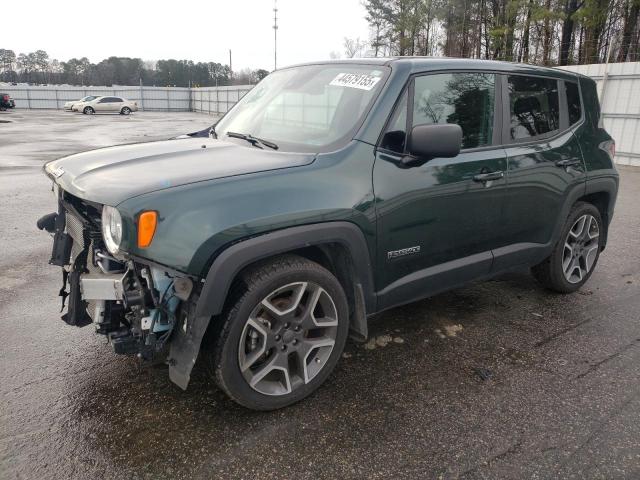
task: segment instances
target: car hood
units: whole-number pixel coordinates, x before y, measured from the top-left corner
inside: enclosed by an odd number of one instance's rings
[[[252,173],[307,165],[313,162],[315,154],[290,153],[267,150],[209,138],[188,138],[108,147],[76,154],[46,163],[44,167],[45,173],[57,183],[63,190],[88,201],[115,206],[127,199],[142,194],[196,182]]]

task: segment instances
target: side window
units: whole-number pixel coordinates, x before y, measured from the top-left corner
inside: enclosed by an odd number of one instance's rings
[[[407,102],[408,94],[406,88],[401,97],[391,118],[381,142],[380,147],[395,152],[400,153],[404,152],[406,136],[407,112]]]
[[[414,84],[413,115],[412,127],[421,124],[438,124],[451,123],[460,125],[463,132],[462,148],[472,148],[490,145],[492,141],[495,103],[495,75],[482,73],[453,73],[428,75],[417,77]]]
[[[544,78],[521,76],[508,76],[508,86],[510,109],[510,139],[515,140],[534,137],[557,131],[559,127],[559,113],[558,84],[557,80]]]
[[[577,83],[565,81],[565,86],[568,110],[569,121],[570,125],[577,123],[581,118],[582,111],[581,104],[579,89]]]
[[[123,99],[116,97],[112,97],[111,101],[115,103],[119,103],[123,102]]]
[[[103,97],[105,98],[100,99],[98,103],[107,103],[109,102],[109,98],[107,97]]]

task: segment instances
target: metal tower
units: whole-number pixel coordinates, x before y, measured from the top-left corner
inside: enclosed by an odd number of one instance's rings
[[[274,9],[273,7],[274,15],[274,22],[273,26],[274,32],[274,70],[278,69],[277,68],[277,32],[278,28],[277,21],[278,20],[277,15],[278,10],[277,5],[277,0],[274,0]]]

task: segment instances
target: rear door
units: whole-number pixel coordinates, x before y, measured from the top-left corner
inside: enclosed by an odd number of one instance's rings
[[[559,224],[564,221],[567,196],[583,194],[585,186],[585,169],[579,144],[572,130],[582,119],[579,91],[577,83],[549,77],[528,75],[503,75],[503,116],[506,120],[503,133],[508,161],[507,176],[508,185],[505,207],[506,243],[500,248],[494,250],[495,262],[494,268],[498,270],[518,264],[528,264],[546,257],[555,239]],[[567,108],[567,97],[573,102],[571,109]]]
[[[124,105],[124,101],[122,98],[118,97],[111,97],[112,99],[111,107],[111,111],[116,112],[120,112],[120,111]]]
[[[110,98],[112,97],[104,97],[100,99],[95,103],[95,108],[96,112],[109,112],[112,104]]]
[[[492,249],[500,243],[502,212],[506,183],[505,174],[507,165],[505,151],[499,144],[501,121],[500,109],[494,104],[500,93],[496,74],[477,72],[430,73],[416,76],[402,95],[378,145],[373,175],[377,217],[378,241],[377,278],[379,305],[381,309],[416,299],[490,273]],[[407,134],[414,125],[456,122],[463,130],[462,152],[456,158],[434,158],[417,167],[405,168],[401,160],[407,154],[405,146]]]

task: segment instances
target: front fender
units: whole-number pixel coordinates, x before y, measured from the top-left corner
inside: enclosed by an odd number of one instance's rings
[[[373,313],[376,308],[371,259],[365,238],[360,228],[350,222],[336,221],[288,228],[251,238],[235,244],[225,250],[214,260],[208,273],[199,297],[184,321],[175,331],[171,344],[169,368],[170,379],[180,387],[186,389],[199,352],[202,339],[209,325],[211,317],[221,313],[232,283],[242,269],[254,262],[275,255],[310,246],[337,243],[347,248],[353,262],[355,276],[354,283],[363,294],[365,310]]]

